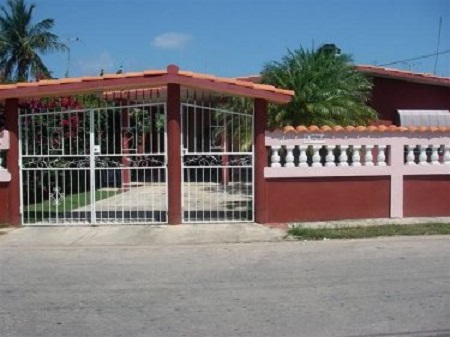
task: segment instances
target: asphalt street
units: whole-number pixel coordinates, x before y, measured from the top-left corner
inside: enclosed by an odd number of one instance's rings
[[[81,336],[91,337],[178,336],[253,336],[264,337],[299,336],[358,336],[371,337],[404,336],[413,337],[450,336],[450,236],[309,242],[274,242],[214,244],[128,246],[90,246],[86,247],[4,244],[7,240],[0,236],[0,337],[52,337]]]

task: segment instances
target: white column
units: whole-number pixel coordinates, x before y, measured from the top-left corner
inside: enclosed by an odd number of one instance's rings
[[[361,166],[361,157],[360,155],[361,145],[353,145],[352,147],[353,151],[352,158],[352,162],[351,166],[357,167]]]
[[[376,166],[386,166],[386,158],[385,153],[386,145],[377,145],[378,154],[377,155],[377,161]]]
[[[423,145],[419,145],[420,152],[419,159],[419,165],[428,165],[427,159],[427,155],[426,152],[427,146]]]
[[[287,145],[286,148],[287,149],[286,162],[285,167],[295,167],[294,160],[293,149],[294,151],[295,146],[293,145]]]
[[[367,166],[374,166],[373,159],[372,151],[373,147],[373,145],[365,145],[365,161],[364,165]]]
[[[307,167],[309,166],[307,162],[307,156],[306,151],[308,147],[307,145],[300,145],[299,148],[300,152],[299,159],[299,167]]]
[[[444,150],[443,161],[444,165],[450,165],[450,145],[446,145],[444,146]]]
[[[280,150],[281,146],[277,145],[273,146],[271,146],[272,155],[271,156],[271,167],[281,167],[280,161],[281,159],[278,152]]]
[[[406,144],[407,150],[406,165],[410,166],[415,165],[416,165],[415,161],[415,157],[414,150],[415,146],[407,145]]]
[[[336,166],[334,153],[333,152],[335,148],[335,146],[333,145],[328,145],[324,147],[327,149],[326,161],[325,166],[328,167],[334,167]]]
[[[438,150],[440,146],[434,145],[430,145],[431,150],[432,148],[431,160],[431,164],[434,165],[440,165],[439,158]]]
[[[312,146],[313,150],[313,154],[312,158],[313,164],[312,162],[312,167],[322,167],[322,163],[320,161],[321,159],[319,151],[322,147],[323,146],[318,145],[314,145]]]
[[[341,154],[340,154],[339,158],[339,162],[338,166],[343,167],[348,167],[348,158],[347,153],[348,145],[340,145]]]

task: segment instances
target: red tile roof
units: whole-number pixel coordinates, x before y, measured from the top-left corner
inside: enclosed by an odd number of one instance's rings
[[[419,127],[407,127],[391,125],[389,126],[382,125],[378,126],[335,126],[331,127],[329,126],[325,126],[319,127],[314,125],[308,126],[301,125],[296,127],[292,126],[286,126],[281,129],[276,129],[272,130],[273,132],[296,133],[308,133],[343,132],[409,132],[450,132],[450,127],[427,127],[423,126]]]
[[[180,71],[178,67],[174,65],[169,65],[166,70],[152,70],[140,72],[117,74],[106,74],[102,76],[57,79],[53,80],[43,80],[36,82],[21,83],[0,85],[0,100],[8,98],[19,98],[35,96],[45,96],[71,94],[84,92],[101,91],[127,90],[141,88],[161,87],[171,83],[183,86],[218,92],[222,92],[227,94],[264,99],[271,102],[280,103],[288,103],[294,95],[294,91],[290,90],[279,89],[273,86],[247,82],[241,80],[217,77],[209,75],[184,71]]]
[[[390,78],[412,82],[422,83],[443,86],[450,86],[450,78],[446,77],[438,76],[433,74],[423,73],[414,72],[391,68],[386,68],[377,66],[369,65],[357,65],[356,68],[359,71],[375,77],[381,77]],[[259,83],[261,79],[261,75],[251,75],[235,78],[238,80],[246,81],[255,83]]]
[[[359,71],[372,76],[377,77],[382,77],[395,79],[402,80],[410,82],[429,84],[441,86],[450,86],[450,78],[427,73],[420,73],[402,70],[369,65],[359,65],[355,67],[359,70]]]

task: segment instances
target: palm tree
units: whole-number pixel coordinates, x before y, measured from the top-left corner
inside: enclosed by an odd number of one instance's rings
[[[269,84],[286,89],[295,90],[295,96],[290,103],[284,106],[270,106],[269,119],[269,125],[278,127],[286,125],[366,125],[377,118],[377,113],[365,104],[371,93],[372,84],[364,75],[356,70],[352,63],[352,58],[346,54],[340,54],[340,49],[330,43],[315,50],[309,51],[302,48],[289,52],[280,62],[272,62],[263,67],[261,79],[262,83]]]
[[[59,40],[58,36],[50,32],[54,25],[54,19],[45,19],[35,24],[32,21],[35,4],[27,5],[24,0],[7,0],[6,5],[0,7],[0,69],[2,69],[0,76],[0,81],[27,81],[33,77],[37,79],[46,78],[50,78],[50,72],[43,62],[40,56],[50,52],[66,50],[66,46]]]

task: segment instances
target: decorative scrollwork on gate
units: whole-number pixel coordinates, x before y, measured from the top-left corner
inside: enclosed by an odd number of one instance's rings
[[[165,165],[164,156],[162,155],[160,156],[147,156],[129,157],[126,158],[130,160],[130,166],[137,167],[154,167],[163,166]]]
[[[52,193],[50,193],[50,199],[55,207],[56,206],[62,205],[60,204],[63,203],[65,198],[65,193],[62,193],[60,187],[54,187]]]
[[[252,165],[252,157],[249,155],[227,155],[229,156],[221,155],[194,155],[190,156],[184,156],[184,165],[187,166],[234,166],[232,167],[239,166],[248,166]]]

